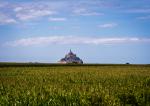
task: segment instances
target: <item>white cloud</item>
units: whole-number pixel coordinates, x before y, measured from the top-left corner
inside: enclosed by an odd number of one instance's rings
[[[117,26],[119,24],[115,23],[108,23],[104,24],[98,25],[99,28],[113,28]]]
[[[38,9],[40,10],[36,9],[24,9],[22,10],[18,11],[20,10],[16,10],[19,12],[16,13],[16,17],[19,19],[24,21],[25,20],[29,20],[37,18],[44,16],[48,16],[56,13],[50,10],[42,10]]]
[[[15,19],[17,22],[22,21],[32,20],[35,19],[40,18],[46,16],[50,16],[54,14],[56,14],[56,10],[52,8],[52,5],[49,5],[53,3],[49,2],[39,2],[41,1],[35,2],[23,2],[21,3],[17,2],[19,3],[11,2],[13,3],[7,2],[1,2],[0,0],[0,12],[3,12],[4,9],[6,11],[5,14],[9,15],[10,18],[15,18]]]
[[[16,23],[16,20],[10,17],[3,13],[0,13],[0,24],[11,24]]]
[[[44,19],[46,18],[50,21],[65,21],[68,19],[61,17],[55,17],[54,15],[58,14],[60,15],[64,13],[70,15],[72,15],[72,12],[77,15],[87,16],[104,15],[101,13],[99,13],[95,11],[91,8],[82,9],[81,7],[79,8],[78,9],[78,4],[80,4],[80,1],[79,1],[76,3],[72,2],[68,2],[65,0],[61,1],[40,1],[32,2],[34,1],[28,2],[4,2],[0,1],[0,12],[2,12],[6,11],[6,13],[9,17],[8,16],[6,20],[4,22],[2,18],[1,21],[2,19],[1,24],[2,22],[6,24],[11,23],[22,23],[22,21],[32,21],[38,19]],[[48,17],[49,17],[51,18],[48,19]]]
[[[104,15],[103,13],[93,12],[86,12],[88,13],[83,13],[80,15],[87,16],[93,16]]]
[[[127,44],[129,43],[133,43],[146,42],[150,43],[150,38],[136,38],[132,37],[126,38],[102,38],[98,37],[96,38],[90,37],[86,37],[70,36],[50,36],[48,37],[36,37],[30,38],[18,39],[20,40],[6,42],[5,45],[10,46],[26,46],[39,45],[56,44],[94,44],[98,45],[103,44],[114,44],[127,43]]]
[[[92,16],[105,15],[102,13],[90,11],[84,8],[77,8],[73,10],[73,14],[77,15],[86,16]]]
[[[66,21],[68,19],[61,17],[51,17],[50,16],[49,21]]]
[[[45,0],[47,1],[33,1],[27,2],[29,1],[20,2],[16,2],[0,1],[0,12],[4,12],[8,14],[11,19],[15,19],[13,20],[8,20],[8,24],[9,23],[17,21],[18,23],[23,21],[27,21],[39,19],[43,19],[43,17],[48,18],[48,17],[52,17],[57,14],[61,15],[62,14],[64,13],[70,15],[75,14],[73,15],[91,16],[97,16],[102,15],[104,14],[97,11],[96,12],[95,6],[98,5],[98,4],[94,2],[94,3],[90,1],[83,1],[82,0],[83,4],[87,4],[87,6],[83,5],[81,6],[82,3],[79,3],[82,1],[69,1],[69,2],[65,0],[53,1],[49,1]],[[51,21],[64,21],[67,19],[63,18],[59,18],[56,17],[48,19]],[[79,6],[81,7],[78,7]]]
[[[14,10],[15,12],[19,12],[19,11],[23,10],[23,7],[17,6],[19,7],[15,7]]]

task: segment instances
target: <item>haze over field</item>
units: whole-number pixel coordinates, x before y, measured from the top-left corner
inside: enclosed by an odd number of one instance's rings
[[[20,0],[0,0],[0,61],[14,62],[56,62],[64,56],[70,49],[86,62],[89,63],[127,63],[125,62],[134,63],[141,63],[145,64],[150,63],[150,29],[149,31],[150,23],[150,0],[84,0]]]

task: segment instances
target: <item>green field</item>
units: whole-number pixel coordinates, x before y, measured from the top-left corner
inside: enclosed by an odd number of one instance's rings
[[[38,106],[36,105],[45,106],[103,106],[150,106],[150,65],[42,65],[12,65],[8,64],[6,65],[2,64],[0,67],[0,106],[6,105],[13,106]]]

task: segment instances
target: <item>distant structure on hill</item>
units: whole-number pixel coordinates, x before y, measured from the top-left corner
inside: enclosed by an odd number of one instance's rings
[[[63,58],[59,61],[57,62],[64,64],[72,63],[79,64],[83,64],[83,62],[80,58],[75,55],[77,54],[75,54],[70,50],[71,51],[67,54],[66,54],[64,58]]]

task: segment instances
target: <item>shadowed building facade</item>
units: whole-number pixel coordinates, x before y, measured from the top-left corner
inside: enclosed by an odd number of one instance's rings
[[[77,54],[74,54],[70,49],[70,52],[69,53],[65,55],[65,57],[60,60],[59,63],[63,63],[64,64],[70,63],[83,64],[83,62],[80,58],[75,55]]]

